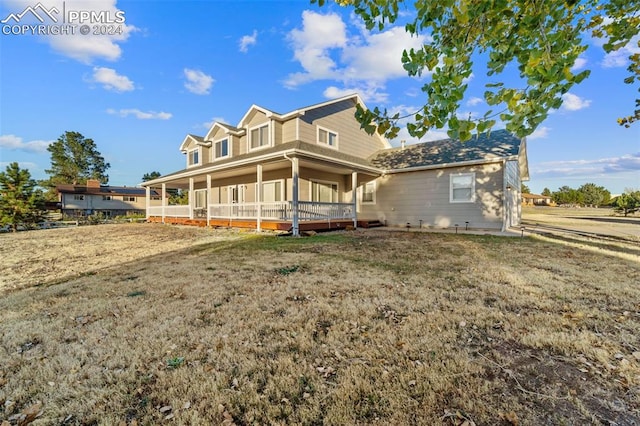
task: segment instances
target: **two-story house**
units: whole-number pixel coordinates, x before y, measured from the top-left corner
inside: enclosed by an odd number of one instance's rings
[[[253,105],[236,126],[215,122],[205,136],[187,135],[179,148],[186,157],[186,169],[141,184],[147,189],[147,215],[149,221],[286,230],[330,229],[368,224],[375,221],[391,226],[453,227],[457,225],[485,229],[501,229],[518,224],[520,219],[520,182],[528,178],[525,142],[501,130],[482,135],[464,143],[449,139],[394,148],[381,135],[367,135],[353,116],[357,105],[365,106],[357,94],[281,114]],[[189,190],[189,205],[169,206],[165,195],[160,206],[151,206],[150,201],[153,193],[166,194],[169,188]]]
[[[86,183],[81,185],[65,184],[56,186],[61,210],[64,215],[82,217],[98,213],[106,217],[122,216],[136,214],[145,214],[147,204],[160,205],[162,195],[156,191],[147,192],[144,188],[101,185],[99,181],[90,179]],[[148,194],[150,200],[145,200]]]

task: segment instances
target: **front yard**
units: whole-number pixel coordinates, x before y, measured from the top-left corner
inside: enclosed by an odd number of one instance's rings
[[[633,425],[640,422],[640,262],[532,238],[375,231],[338,232],[297,239],[240,233],[132,224],[110,228],[109,245],[91,235],[103,226],[28,233],[33,242],[22,241],[25,234],[0,236],[1,247],[12,247],[16,257],[0,260],[0,276],[10,277],[0,298],[0,419],[11,423],[34,420],[33,424],[374,424],[472,425],[599,424]],[[105,263],[81,266],[83,253],[91,259],[99,252]],[[49,264],[57,273],[43,276],[20,255],[42,268]]]

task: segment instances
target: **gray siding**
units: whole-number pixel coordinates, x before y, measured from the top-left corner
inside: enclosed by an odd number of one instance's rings
[[[338,150],[343,153],[363,158],[367,158],[375,152],[381,149],[387,148],[383,142],[375,135],[369,135],[360,129],[360,125],[355,119],[355,104],[353,100],[346,100],[308,111],[300,119],[300,140],[311,143],[317,143],[317,130],[318,126],[337,133],[338,135]]]
[[[282,123],[282,132],[281,141],[282,143],[291,142],[297,140],[296,135],[296,125],[298,118],[291,120]]]
[[[363,219],[378,219],[385,222],[390,226],[405,226],[409,222],[413,228],[418,226],[421,219],[424,227],[447,228],[453,227],[457,224],[464,227],[467,220],[471,228],[494,229],[502,229],[503,215],[501,198],[503,191],[503,170],[500,162],[489,165],[409,172],[386,175],[377,179],[376,204],[361,204],[359,216]],[[450,174],[475,172],[475,203],[450,203]]]

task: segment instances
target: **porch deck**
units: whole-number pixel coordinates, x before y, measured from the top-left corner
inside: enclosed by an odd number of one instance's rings
[[[164,217],[164,224],[188,225],[193,226],[205,227],[209,226],[213,227],[257,229],[257,220],[253,219],[214,219],[196,218],[192,219],[183,217]],[[323,231],[345,229],[353,226],[353,219],[338,219],[329,221],[323,220],[299,222],[299,231]],[[293,225],[291,221],[261,220],[261,229],[273,231],[290,231]],[[383,226],[383,224],[376,220],[357,220],[357,227],[366,228],[378,226]],[[160,216],[151,216],[146,220],[153,223],[163,223],[163,218]]]

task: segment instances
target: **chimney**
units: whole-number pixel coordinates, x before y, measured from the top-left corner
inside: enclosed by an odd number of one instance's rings
[[[401,140],[401,149],[404,150],[405,148],[405,140]]]
[[[95,179],[88,179],[86,184],[87,188],[100,188],[100,181]]]

